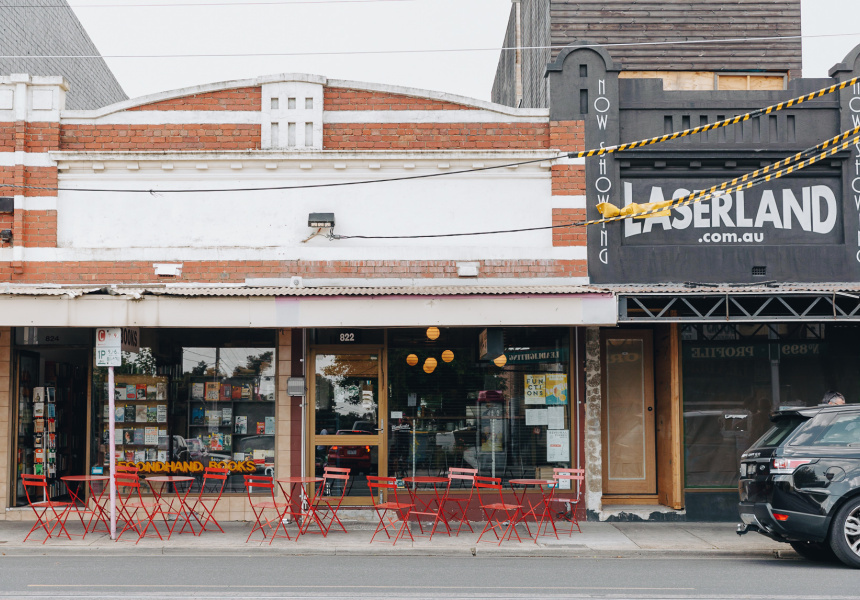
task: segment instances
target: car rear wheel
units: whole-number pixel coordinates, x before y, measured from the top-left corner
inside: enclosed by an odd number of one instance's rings
[[[801,541],[790,542],[791,547],[800,555],[805,559],[816,562],[836,562],[838,559],[829,545],[825,543]]]
[[[830,535],[830,546],[837,557],[848,566],[855,568],[860,568],[860,498],[854,498],[848,502],[839,510],[834,518]]]

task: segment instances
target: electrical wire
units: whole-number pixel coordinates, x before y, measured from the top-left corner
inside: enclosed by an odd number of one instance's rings
[[[247,6],[251,5],[266,6],[306,5],[323,4],[343,4],[413,2],[419,0],[277,0],[272,2],[261,2],[257,1],[237,2],[166,3],[154,4],[101,4],[47,5],[25,4],[0,6],[0,8],[69,8],[73,9],[82,8],[140,8],[205,7],[228,6]]]
[[[807,167],[860,141],[860,135],[846,139],[860,131],[859,125],[817,145],[777,162],[737,178],[723,182],[708,189],[673,200],[671,205],[639,213],[586,221],[578,221],[554,225],[490,231],[441,234],[383,236],[339,235],[333,233],[328,236],[330,240],[355,239],[414,239],[473,236],[528,232],[594,225],[634,218],[638,218],[709,199],[713,196],[722,196],[736,191],[748,189]],[[816,155],[821,150],[825,151]]]
[[[234,58],[279,57],[334,56],[353,56],[366,55],[486,52],[537,50],[551,50],[567,48],[570,44],[557,45],[517,47],[454,48],[428,49],[365,50],[290,52],[283,52],[180,54],[155,54],[149,55],[133,54],[55,55],[0,55],[4,59],[27,59],[32,58],[55,59],[166,59],[189,58]],[[671,40],[655,42],[631,42],[582,44],[574,46],[578,48],[603,47],[603,48],[706,44],[746,43],[754,41],[779,41],[851,36],[860,36],[860,32],[849,33],[741,38],[731,38],[692,40]]]

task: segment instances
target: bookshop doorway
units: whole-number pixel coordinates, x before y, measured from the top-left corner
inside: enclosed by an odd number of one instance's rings
[[[49,496],[53,499],[67,497],[67,490],[60,478],[67,475],[86,474],[87,388],[90,350],[86,348],[65,348],[51,347],[16,351],[15,357],[15,416],[14,479],[11,506],[27,505],[27,501],[21,481],[22,473],[46,475]]]

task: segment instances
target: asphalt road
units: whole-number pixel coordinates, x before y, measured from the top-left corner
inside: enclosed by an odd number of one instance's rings
[[[0,556],[0,598],[166,598],[217,600],[243,598],[402,598],[467,599],[527,598],[700,599],[710,598],[755,599],[827,599],[860,598],[859,572],[839,565],[810,563],[800,560],[733,558],[699,558],[693,555],[662,558],[468,558],[397,556],[299,556],[295,557],[237,556],[95,556]]]

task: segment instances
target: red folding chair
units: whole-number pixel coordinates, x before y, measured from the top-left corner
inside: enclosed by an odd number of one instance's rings
[[[206,525],[211,521],[223,534],[224,532],[213,513],[223,493],[229,474],[229,470],[225,468],[207,467],[204,472],[197,497],[189,509],[201,526],[201,532],[206,530]],[[180,531],[180,535],[188,523],[187,521]]]
[[[498,540],[498,544],[514,535],[522,542],[516,530],[517,519],[522,512],[522,505],[505,502],[502,493],[501,479],[481,476],[475,476],[475,485],[478,495],[480,505],[486,519],[485,525],[477,541],[480,542],[485,532],[492,531]],[[500,537],[497,531],[503,531]],[[498,501],[494,500],[498,497]]]
[[[276,537],[286,537],[286,539],[292,539],[287,530],[285,521],[286,515],[290,508],[289,504],[285,502],[278,502],[275,496],[275,484],[272,477],[255,475],[244,475],[245,484],[251,508],[255,515],[256,520],[248,537],[246,543],[257,530],[262,531],[264,540],[268,537],[270,545]],[[254,496],[252,492],[255,488],[259,490],[268,490],[263,496]],[[276,516],[267,518],[266,514],[270,515],[273,510]],[[284,535],[279,535],[278,529],[283,529]],[[271,533],[271,537],[267,536],[266,529]]]
[[[367,475],[367,482],[373,506],[379,519],[379,523],[371,539],[371,544],[379,530],[383,530],[390,541],[389,527],[394,529],[399,521],[400,527],[396,532],[392,545],[396,544],[397,540],[403,537],[404,532],[409,535],[411,541],[415,541],[408,526],[408,519],[413,506],[412,502],[403,502],[398,499],[396,478]],[[393,497],[383,501],[383,496],[386,492]]]
[[[118,519],[126,522],[117,536],[118,541],[126,531],[131,530],[138,534],[137,543],[146,536],[150,525],[159,539],[163,539],[154,520],[156,516],[161,515],[166,525],[167,520],[158,501],[153,498],[144,499],[141,490],[140,480],[137,473],[121,471],[116,473],[115,478],[117,491],[116,496],[117,511]],[[137,516],[142,512],[142,516]]]
[[[449,468],[448,477],[450,481],[449,486],[449,495],[446,500],[446,507],[450,504],[454,510],[449,511],[450,518],[461,521],[456,532],[458,536],[464,523],[465,523],[471,532],[474,532],[466,516],[468,508],[471,503],[475,488],[475,477],[478,473],[477,469],[463,468]],[[449,496],[451,491],[457,492],[466,489],[466,483],[468,486],[468,497],[464,498],[455,496]],[[455,481],[457,485],[455,488]]]
[[[574,528],[581,533],[581,529],[576,514],[576,510],[581,497],[581,490],[584,479],[584,469],[566,468],[553,468],[553,477],[555,484],[554,494],[548,501],[550,505],[549,517],[553,523],[564,521],[571,523],[569,535],[572,535]],[[561,482],[569,482],[564,484]]]
[[[69,540],[72,540],[65,528],[65,523],[73,504],[69,502],[59,502],[48,499],[46,476],[23,473],[21,477],[27,501],[35,513],[37,521],[24,539],[24,543],[34,531],[40,528],[44,530],[46,535],[43,544],[52,537],[56,527],[60,528],[57,537],[64,533]],[[37,493],[41,489],[41,494]]]
[[[326,537],[335,521],[345,534],[347,531],[337,515],[349,488],[350,468],[340,467],[328,467],[324,468],[323,478],[313,502],[313,509],[314,519],[307,519],[302,533],[306,533],[311,523],[316,522],[321,529],[321,533]]]

